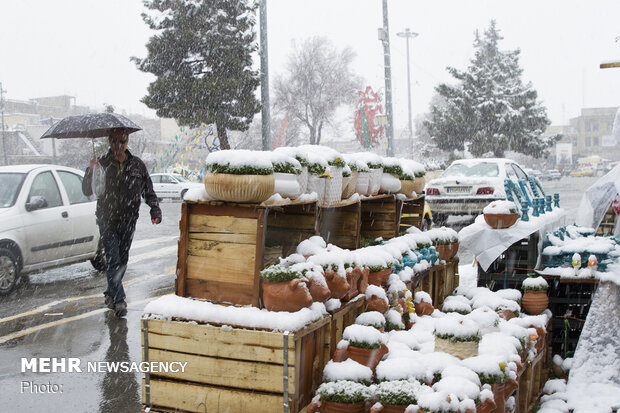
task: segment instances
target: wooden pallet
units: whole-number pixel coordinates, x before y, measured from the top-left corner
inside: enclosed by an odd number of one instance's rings
[[[275,255],[287,256],[303,240],[316,234],[316,202],[302,202],[278,205],[241,204],[211,201],[207,202],[183,201],[182,208],[177,266],[176,294],[185,297],[204,298],[217,302],[225,302],[234,304],[260,306],[260,282],[259,273],[265,266],[264,254],[268,252],[268,262],[272,262]],[[281,247],[281,254],[277,254],[278,250],[274,251],[273,245]]]
[[[403,233],[408,229],[413,226],[419,229],[422,229],[424,210],[425,196],[423,195],[416,196],[418,197],[397,201],[401,203],[401,216],[399,226],[399,233]]]
[[[142,319],[143,362],[188,362],[184,372],[172,373],[146,373],[141,391],[143,404],[156,410],[170,410],[192,412],[242,412],[247,411],[268,413],[284,411],[286,402],[290,413],[300,413],[310,401],[322,380],[322,370],[327,361],[324,356],[326,326],[330,324],[331,317],[327,315],[307,326],[288,334],[276,332],[227,327],[221,327],[177,321]]]
[[[402,203],[393,195],[390,194],[386,195],[379,195],[361,199],[361,225],[360,234],[362,238],[378,238],[389,239],[398,236],[400,226],[400,222]]]

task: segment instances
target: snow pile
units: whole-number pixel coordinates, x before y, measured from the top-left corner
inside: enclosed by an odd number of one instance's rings
[[[330,360],[325,367],[323,371],[323,376],[325,381],[330,381],[332,382],[342,380],[349,380],[359,382],[371,382],[373,373],[371,369],[351,359],[347,359],[342,362],[334,362]]]
[[[516,206],[513,201],[502,200],[498,200],[490,203],[483,209],[483,214],[510,214],[516,212]]]

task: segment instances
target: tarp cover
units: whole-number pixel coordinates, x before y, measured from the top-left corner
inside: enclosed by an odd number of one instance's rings
[[[582,197],[575,221],[578,225],[591,228],[598,228],[602,220],[604,215],[616,197],[620,192],[620,165],[618,165],[609,172],[598,180],[591,186],[587,189]],[[615,229],[615,235],[619,235],[619,229],[620,219]]]

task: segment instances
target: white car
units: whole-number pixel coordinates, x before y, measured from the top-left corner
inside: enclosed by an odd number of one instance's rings
[[[182,199],[188,190],[194,188],[202,188],[203,184],[191,181],[183,176],[184,175],[169,173],[156,173],[150,175],[153,185],[154,190],[160,200],[164,198],[177,198]]]
[[[501,158],[480,158],[478,159],[466,159],[454,161],[439,177],[428,182],[425,187],[426,199],[432,211],[433,219],[436,224],[443,224],[449,215],[479,215],[485,207],[492,201],[506,199],[504,180],[509,179],[513,181],[522,198],[525,199],[524,188],[528,198],[532,200],[533,194],[528,181],[528,177],[521,166],[509,159]],[[518,197],[513,196],[516,202]]]
[[[100,271],[105,270],[105,255],[99,241],[100,237],[95,215],[96,202],[82,194],[82,181],[84,173],[77,169],[53,165],[16,165],[0,167],[0,295],[6,295],[14,288],[21,274],[88,260]]]

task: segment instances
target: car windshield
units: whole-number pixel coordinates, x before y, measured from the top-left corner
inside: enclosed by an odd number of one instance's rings
[[[172,175],[180,182],[190,182],[187,178],[181,175],[174,174],[176,175]]]
[[[489,162],[480,162],[482,163],[471,164],[459,163],[453,164],[442,173],[441,177],[467,176],[495,177],[499,176],[499,169],[497,164]]]
[[[25,173],[0,173],[0,208],[8,208],[14,205],[26,175]]]

